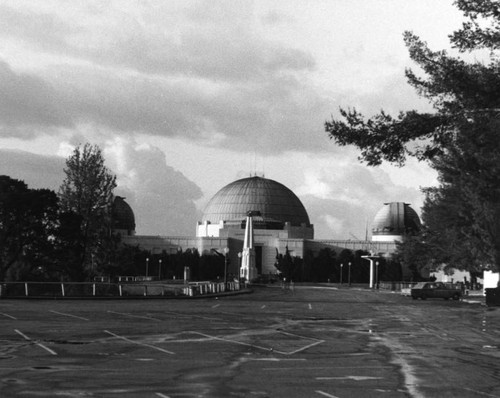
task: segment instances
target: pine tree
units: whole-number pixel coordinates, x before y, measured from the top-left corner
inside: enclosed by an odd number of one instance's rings
[[[78,251],[78,257],[74,259],[74,266],[81,271],[81,277],[94,274],[99,264],[99,260],[107,256],[102,252],[112,246],[111,216],[113,196],[113,191],[116,186],[116,177],[105,167],[104,160],[100,148],[86,143],[83,148],[77,147],[68,159],[64,170],[66,177],[60,189],[60,204],[62,211],[78,216],[80,221],[80,244],[81,250]]]
[[[458,0],[454,2],[467,18],[462,27],[450,36],[451,45],[463,53],[487,49],[490,56],[484,61],[468,62],[459,56],[451,56],[445,51],[433,51],[415,34],[406,31],[404,38],[410,56],[424,72],[422,76],[409,69],[405,71],[408,81],[420,95],[429,100],[435,108],[436,113],[420,113],[416,111],[404,111],[395,118],[383,112],[367,120],[355,109],[341,110],[341,120],[326,121],[325,128],[331,138],[339,145],[356,145],[361,151],[360,159],[372,167],[386,161],[403,166],[408,155],[427,162],[438,172],[440,184],[437,188],[428,190],[423,213],[425,232],[421,237],[426,249],[431,251],[436,260],[446,260],[450,263],[455,263],[461,268],[474,270],[479,266],[498,269],[500,262],[500,180],[499,175],[500,151],[500,62],[497,55],[500,45],[500,3],[490,0]]]

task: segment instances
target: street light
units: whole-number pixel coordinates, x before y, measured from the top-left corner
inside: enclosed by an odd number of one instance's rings
[[[379,263],[377,260],[375,264],[376,266],[376,278],[375,276],[376,284],[376,289],[379,289],[379,271],[378,273],[379,267]]]
[[[340,267],[341,265],[340,274],[340,283],[341,285],[343,281],[342,274],[343,269],[343,265],[341,262]]]
[[[159,262],[159,266],[158,277],[160,281],[161,279],[161,272],[162,260],[160,257]]]
[[[148,272],[149,262],[149,258],[146,258],[146,279],[148,276]]]
[[[238,259],[239,257],[238,264],[238,273],[237,280],[239,281],[241,276],[241,272],[242,258],[242,252],[238,252]]]
[[[348,265],[348,285],[351,286],[351,262],[349,262]]]
[[[227,253],[229,252],[229,248],[227,247],[226,246],[223,250],[224,254],[224,283],[226,287],[227,281]]]

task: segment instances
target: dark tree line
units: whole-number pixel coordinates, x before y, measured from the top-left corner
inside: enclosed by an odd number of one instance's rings
[[[289,281],[303,282],[358,283],[366,284],[369,283],[370,273],[370,263],[362,257],[368,255],[369,251],[361,250],[352,251],[348,249],[344,249],[338,254],[333,250],[329,248],[325,248],[320,250],[316,256],[310,251],[306,253],[303,259],[292,255],[287,248],[284,253],[277,253],[275,267],[279,272],[281,277]],[[400,281],[402,278],[401,266],[399,262],[381,257],[378,261],[378,279],[381,281]]]
[[[105,228],[88,226],[75,211],[68,211],[55,192],[45,189],[30,189],[24,182],[0,175],[0,281],[88,281],[97,275],[112,279],[118,276],[145,276],[147,271],[148,276],[165,279],[184,279],[184,267],[189,267],[192,280],[211,280],[222,279],[224,275],[224,258],[215,254],[200,255],[196,249],[179,250],[175,253],[168,253],[153,254],[138,247],[121,244],[119,235],[113,234],[110,228],[111,220],[104,222]],[[96,216],[91,222],[98,224]],[[106,219],[112,215],[105,213]]]
[[[422,212],[423,230],[416,236],[408,236],[399,248],[399,256],[406,265],[418,270],[441,264],[474,272],[486,268],[498,271],[500,264],[500,64],[498,56],[500,45],[500,3],[490,0],[458,0],[454,3],[464,14],[466,19],[461,28],[449,35],[451,45],[462,53],[487,50],[489,55],[482,54],[472,62],[450,55],[445,51],[433,51],[415,34],[406,31],[404,38],[410,57],[420,67],[422,74],[407,68],[406,73],[409,84],[433,105],[435,113],[421,113],[413,110],[401,112],[396,118],[383,112],[367,119],[355,109],[341,109],[341,118],[326,122],[325,127],[330,137],[339,145],[355,145],[361,150],[360,159],[373,167],[385,161],[402,166],[408,156],[424,161],[438,172],[439,186],[424,189],[426,197]]]

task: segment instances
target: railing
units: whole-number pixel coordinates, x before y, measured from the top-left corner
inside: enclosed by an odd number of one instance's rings
[[[417,282],[413,282],[391,281],[380,281],[378,284],[379,289],[395,291],[402,291],[405,289],[411,289],[411,287],[415,285]]]
[[[239,282],[217,283],[205,282],[201,283],[179,284],[145,283],[117,283],[83,282],[79,283],[71,282],[0,282],[0,298],[110,298],[119,297],[152,297],[195,296],[207,294],[241,290]]]
[[[241,287],[239,282],[214,283],[210,282],[194,282],[183,288],[183,294],[190,296],[194,296],[206,294],[213,294],[226,292],[231,291],[240,291]]]

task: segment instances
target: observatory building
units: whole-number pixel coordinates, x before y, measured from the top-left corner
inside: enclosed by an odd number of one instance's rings
[[[129,204],[126,202],[124,197],[116,196],[114,199],[112,208],[113,220],[113,230],[122,236],[130,236],[135,235],[135,227],[136,227],[134,214]]]
[[[255,265],[258,275],[275,273],[276,254],[288,251],[294,256],[302,257],[309,252],[315,255],[322,249],[329,248],[338,253],[344,249],[355,250],[365,250],[375,254],[387,256],[396,250],[396,241],[401,240],[404,234],[419,227],[420,223],[417,213],[407,204],[399,202],[385,204],[375,217],[372,232],[372,240],[314,240],[314,227],[301,201],[289,188],[274,180],[257,176],[253,176],[235,181],[225,186],[216,193],[206,205],[202,218],[196,225],[196,235],[189,237],[178,237],[135,235],[135,219],[129,205],[120,197],[115,200],[115,214],[124,219],[117,222],[116,227],[122,236],[122,242],[132,245],[137,245],[153,254],[174,253],[181,249],[197,249],[200,254],[210,253],[214,250],[227,253],[230,265],[229,273],[236,275],[244,252],[245,232],[250,213],[253,232],[252,246]]]
[[[377,242],[389,242],[402,241],[404,235],[406,234],[418,232],[420,230],[421,226],[420,220],[417,214],[410,206],[411,205],[401,202],[393,202],[391,203],[385,203],[384,205],[375,216],[372,226],[372,241]]]
[[[241,228],[248,211],[257,211],[262,215],[254,219],[254,228],[261,230],[276,230],[283,231],[277,235],[282,238],[314,239],[314,231],[305,208],[297,196],[289,189],[283,185],[273,180],[255,176],[238,180],[224,187],[215,194],[205,208],[202,221],[198,223],[197,236],[201,237],[212,236],[229,236],[233,230]]]

